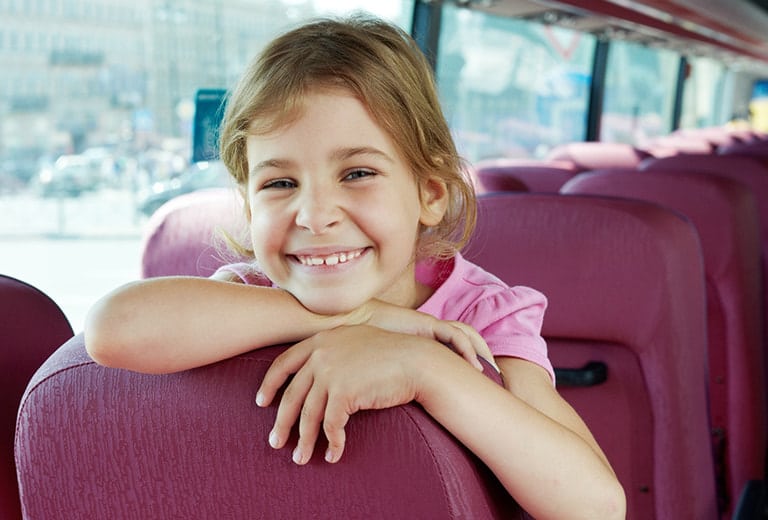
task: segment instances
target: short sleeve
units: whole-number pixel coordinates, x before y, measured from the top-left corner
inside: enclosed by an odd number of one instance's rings
[[[485,295],[466,311],[465,321],[472,324],[485,340],[494,356],[507,356],[520,358],[542,366],[550,375],[554,384],[554,371],[547,354],[547,345],[540,333],[547,304],[546,297],[536,290],[522,286],[516,286]]]

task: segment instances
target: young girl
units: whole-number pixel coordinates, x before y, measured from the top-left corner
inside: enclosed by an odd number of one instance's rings
[[[104,365],[154,373],[172,372],[200,366],[268,345],[296,342],[271,365],[256,396],[258,406],[270,406],[279,388],[293,375],[279,404],[276,421],[268,442],[277,450],[286,444],[291,428],[298,422],[299,441],[291,456],[298,465],[308,463],[322,429],[327,442],[325,460],[336,463],[344,453],[346,421],[357,410],[386,408],[415,401],[489,466],[513,497],[535,518],[623,518],[625,507],[624,493],[605,457],[583,422],[557,393],[540,328],[546,300],[530,288],[507,286],[457,253],[472,231],[476,205],[438,102],[431,71],[415,43],[403,31],[381,21],[359,18],[314,22],[284,34],[267,47],[230,94],[221,133],[221,157],[236,180],[245,202],[253,262],[224,266],[210,279],[174,277],[143,280],[118,289],[95,304],[86,322],[85,339],[90,356]],[[481,374],[476,354],[495,362],[507,387],[503,389]]]

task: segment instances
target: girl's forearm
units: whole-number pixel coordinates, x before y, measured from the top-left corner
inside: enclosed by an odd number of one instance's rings
[[[104,365],[151,373],[168,373],[204,365],[261,347],[300,340],[318,332],[341,324],[342,317],[317,315],[304,308],[291,294],[279,289],[251,286],[193,277],[170,277],[150,279],[132,283],[119,288],[98,301],[90,311],[86,321],[84,334],[87,351],[96,361]]]
[[[601,458],[581,437],[527,404],[453,356],[446,356],[438,351],[425,363],[428,368],[422,371],[417,401],[439,422],[487,464],[511,495],[536,518],[623,518],[625,508],[623,490],[610,469]]]

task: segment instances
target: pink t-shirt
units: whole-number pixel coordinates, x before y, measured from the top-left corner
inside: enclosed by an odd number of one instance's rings
[[[547,346],[540,333],[547,302],[545,296],[536,290],[522,286],[510,287],[495,276],[457,254],[454,258],[445,261],[418,263],[415,276],[419,282],[434,289],[434,293],[418,310],[444,320],[460,321],[471,326],[481,334],[494,357],[501,356],[517,357],[534,363],[546,369],[554,383],[554,371],[547,355]],[[272,285],[268,278],[254,270],[253,265],[240,263],[223,266],[220,270],[236,274],[245,284],[268,286]]]

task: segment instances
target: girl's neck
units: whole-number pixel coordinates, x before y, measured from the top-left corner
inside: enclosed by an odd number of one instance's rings
[[[423,305],[434,293],[435,289],[429,285],[423,284],[417,281],[416,284],[416,290],[414,296],[414,303],[411,308],[417,309]]]

